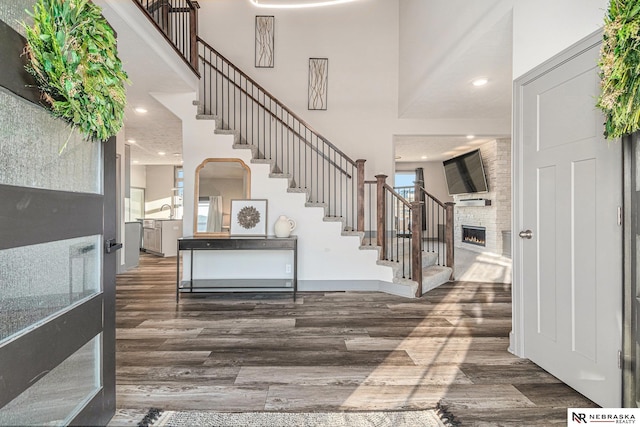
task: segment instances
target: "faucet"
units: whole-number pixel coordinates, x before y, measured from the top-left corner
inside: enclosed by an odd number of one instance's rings
[[[168,207],[170,211],[170,214],[169,219],[173,219],[174,217],[174,211],[172,206],[168,204],[164,204],[160,207],[160,211],[161,211],[166,207]]]

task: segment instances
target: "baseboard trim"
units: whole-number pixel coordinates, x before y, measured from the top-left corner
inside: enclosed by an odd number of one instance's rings
[[[348,291],[355,292],[382,292],[394,295],[410,298],[414,298],[412,290],[406,285],[376,280],[298,280],[298,291],[305,292],[344,292]]]
[[[298,280],[298,290],[301,291],[315,292],[320,291],[328,292],[333,291],[380,291],[379,281],[375,280]]]

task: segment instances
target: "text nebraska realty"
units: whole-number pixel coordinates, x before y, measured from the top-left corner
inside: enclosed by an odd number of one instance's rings
[[[577,413],[574,412],[572,417],[574,422],[580,423],[599,422],[605,422],[619,424],[636,424],[636,417],[632,414],[591,414]]]

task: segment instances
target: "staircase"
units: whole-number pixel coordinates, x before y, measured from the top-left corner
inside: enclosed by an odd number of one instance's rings
[[[187,52],[190,65],[197,62],[201,85],[199,100],[194,107],[197,125],[186,116],[178,114],[183,120],[183,132],[190,134],[185,140],[199,140],[198,135],[213,131],[213,141],[199,142],[208,149],[193,158],[218,157],[239,158],[252,166],[252,198],[268,198],[269,204],[285,210],[298,221],[300,253],[314,253],[313,257],[300,260],[301,290],[305,290],[305,278],[312,290],[377,290],[409,297],[417,297],[450,279],[453,273],[453,244],[446,245],[451,254],[446,266],[436,251],[423,250],[428,241],[423,241],[421,226],[412,228],[410,235],[397,227],[398,212],[383,207],[370,196],[367,205],[365,193],[365,160],[353,160],[335,146],[287,107],[193,32],[197,27],[197,10],[189,0],[174,0],[182,3],[180,7],[171,6],[172,0],[163,0],[163,8],[190,16],[189,35],[176,38],[191,41],[187,47],[177,50]],[[402,205],[404,214],[415,219],[422,217],[424,202],[406,200],[378,180],[377,198],[390,194],[394,198],[388,206]],[[156,27],[166,36],[166,20]],[[366,214],[370,215],[375,210],[375,220],[366,221]],[[314,225],[304,223],[312,218],[319,218]],[[185,170],[189,162],[185,145]],[[372,237],[374,232],[378,236],[374,245]],[[185,195],[185,213],[189,204]],[[153,19],[157,6],[149,15]],[[328,280],[317,280],[318,276]],[[372,204],[379,204],[374,210]]]

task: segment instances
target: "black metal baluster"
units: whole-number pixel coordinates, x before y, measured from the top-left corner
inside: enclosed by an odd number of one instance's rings
[[[316,136],[315,134],[317,150],[316,159],[316,194],[315,201],[319,203],[320,199],[319,192],[321,187],[320,178],[320,170],[319,172],[320,164],[320,145],[322,141],[317,134]]]
[[[438,265],[444,265],[444,253],[442,253],[442,249],[440,246],[440,223],[441,219],[440,218],[440,214],[442,210],[439,205],[438,208],[438,223],[437,227],[438,229],[436,232],[436,240],[438,243]],[[440,257],[442,257],[442,260],[440,260]]]
[[[338,171],[334,166],[334,186],[333,190],[334,202],[334,216],[338,217],[337,204],[337,177]],[[333,163],[335,166],[336,160],[337,152],[334,148],[333,154],[334,153],[333,159]]]
[[[400,199],[396,197],[395,198],[392,193],[392,199],[395,199],[395,213],[396,218],[394,230],[395,230],[395,239],[396,255],[396,260],[398,263],[400,259],[399,255],[400,245],[400,238],[401,234],[399,228],[399,219],[396,215],[399,215],[401,211],[400,208]],[[403,278],[404,276],[404,270],[403,272]]]
[[[326,193],[327,183],[325,177],[325,172],[327,164],[326,161],[326,152],[325,148],[327,147],[327,143],[323,139],[322,152],[322,203],[325,203],[326,198],[325,193]],[[327,174],[327,180],[328,178],[328,172]]]
[[[292,169],[290,162],[290,150],[291,152],[290,143],[290,137],[291,133],[288,129],[287,132],[287,160],[288,170]],[[286,122],[288,126],[290,117],[287,111],[287,120]],[[295,181],[295,178],[293,174],[291,176]]]
[[[403,274],[403,278],[405,275],[407,270],[406,265],[407,267],[407,259],[408,259],[406,251],[405,244],[407,241],[407,234],[405,231],[402,236],[403,240],[402,241],[402,254]],[[403,213],[403,217],[407,219],[407,213],[408,211],[410,216],[410,210],[408,210],[406,205],[402,202]],[[411,279],[411,272],[409,268],[409,279]],[[409,245],[411,240],[409,238]]]
[[[342,204],[342,200],[343,180],[343,174],[339,171],[344,168],[342,168],[342,156],[339,157],[338,167],[339,177],[340,179],[338,188],[339,190],[338,198],[339,202],[338,204],[339,208],[340,217],[343,217],[343,212],[344,212]]]
[[[295,121],[297,124],[297,131],[296,138],[298,149],[298,161],[297,159],[299,181],[297,186],[301,189],[305,189],[305,183],[303,175],[304,171],[303,170],[302,160],[303,152],[302,139],[301,132],[302,126],[301,122],[296,119]]]
[[[235,67],[234,68],[234,72],[233,89],[234,95],[233,100],[234,98],[233,105],[234,103],[233,110],[234,114],[233,121],[233,128],[234,130],[238,130],[238,128],[236,120],[236,100],[238,96],[237,83],[237,71]],[[241,107],[241,98],[239,102],[240,104],[240,109]]]

